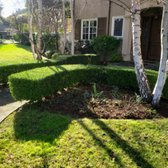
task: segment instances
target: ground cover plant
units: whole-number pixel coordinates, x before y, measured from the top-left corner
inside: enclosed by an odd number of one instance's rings
[[[165,168],[167,167],[168,152],[167,147],[168,140],[167,142],[168,121],[167,119],[147,120],[111,120],[79,118],[75,118],[69,114],[70,115],[62,115],[58,113],[53,113],[46,110],[41,110],[38,105],[29,104],[25,106],[17,112],[8,117],[4,122],[0,124],[0,167],[4,168],[13,167],[54,167],[90,167],[97,168],[102,167],[106,168],[113,167],[121,167],[134,168],[138,167],[147,168],[156,168],[160,167]]]

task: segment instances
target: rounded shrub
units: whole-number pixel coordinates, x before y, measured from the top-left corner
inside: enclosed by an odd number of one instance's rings
[[[112,56],[116,55],[118,52],[120,44],[120,40],[110,36],[99,36],[97,37],[93,40],[91,44],[92,44],[94,50],[97,54],[99,57],[100,64],[107,65],[108,63],[112,58]]]

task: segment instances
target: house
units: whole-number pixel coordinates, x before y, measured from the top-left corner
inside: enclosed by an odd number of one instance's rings
[[[128,61],[132,60],[132,37],[131,20],[131,16],[129,12],[120,6],[117,5],[109,0],[75,0],[74,8],[75,16],[75,40],[90,40],[97,36],[104,35],[108,35],[113,36],[117,38],[122,38],[122,54],[124,61]],[[161,5],[157,4],[157,1],[154,0],[150,1],[141,0],[142,2],[141,20],[142,24],[142,36],[141,40],[142,44],[142,52],[144,60],[157,61],[160,59],[160,30],[161,24],[162,10]],[[123,2],[127,4],[128,7],[131,7],[131,0],[123,0]],[[115,2],[119,2],[118,0]]]

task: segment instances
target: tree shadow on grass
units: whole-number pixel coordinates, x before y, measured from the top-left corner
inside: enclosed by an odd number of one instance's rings
[[[147,160],[142,157],[144,156],[141,156],[141,153],[129,145],[128,142],[123,139],[113,130],[106,125],[103,121],[99,120],[94,120],[93,122],[103,130],[110,138],[116,142],[119,147],[123,149],[132,160],[136,163],[138,167],[147,168],[153,168],[153,167]]]
[[[17,44],[15,44],[17,48],[20,48],[30,52],[33,52],[31,50],[31,46],[27,45]]]
[[[117,156],[112,149],[109,148],[103,141],[104,140],[99,139],[93,131],[81,120],[77,120],[80,125],[85,129],[94,140],[96,144],[97,144],[102,148],[103,148],[108,155],[111,159],[115,159],[115,161],[120,167],[124,167],[124,165],[121,161],[121,157]]]
[[[121,138],[115,131],[110,128],[102,121],[98,119],[94,119],[93,122],[102,130],[113,140],[116,142],[117,146],[119,146],[130,158],[131,159],[135,162],[138,167],[145,168],[153,168],[153,167],[147,160],[142,157],[140,152],[139,152],[128,144],[128,142]],[[78,122],[93,138],[96,143],[99,144],[100,147],[104,149],[111,159],[112,156],[114,158],[116,163],[121,167],[124,167],[124,165],[122,162],[122,161],[121,157],[116,155],[113,151],[113,150],[108,147],[103,141],[104,140],[99,139],[93,131],[89,128],[88,127],[82,120],[78,120]]]
[[[25,105],[20,111],[15,114],[14,123],[15,137],[20,140],[24,140],[27,141],[31,140],[47,142],[51,143],[57,138],[67,129],[69,124],[71,123],[72,119],[70,116],[65,116],[57,114],[58,115],[54,114],[44,111],[39,111],[39,109],[38,108],[33,106],[34,105]]]

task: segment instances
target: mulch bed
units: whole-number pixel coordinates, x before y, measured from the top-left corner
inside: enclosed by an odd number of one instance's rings
[[[42,102],[38,102],[38,106],[40,106],[41,110],[48,110],[52,112],[57,113],[69,115],[76,118],[83,118],[85,117],[90,118],[119,119],[144,119],[161,118],[168,117],[168,101],[161,101],[161,106],[157,109],[153,109],[151,105],[146,103],[142,102],[139,96],[135,93],[131,91],[125,90],[121,90],[116,87],[112,87],[101,85],[90,84],[86,86],[81,85],[74,87],[58,92],[51,96],[43,98]]]

